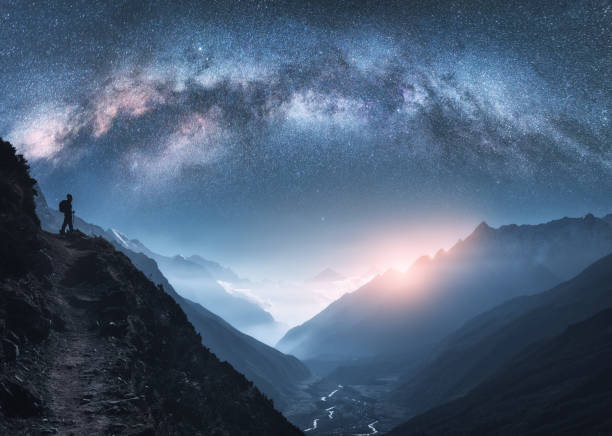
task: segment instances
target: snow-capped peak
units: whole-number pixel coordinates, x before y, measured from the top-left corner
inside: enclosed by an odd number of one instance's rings
[[[121,234],[121,233],[116,230],[111,228],[112,229],[110,229],[113,235],[121,245],[122,245],[126,248],[129,248],[129,242],[126,236]]]

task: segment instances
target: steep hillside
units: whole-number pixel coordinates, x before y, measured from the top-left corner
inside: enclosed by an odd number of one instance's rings
[[[571,326],[560,335],[546,341],[535,344],[517,356],[493,376],[463,397],[416,417],[388,434],[392,435],[486,435],[490,434],[503,435],[532,434],[551,435],[595,435],[612,433],[612,366],[612,309],[607,309],[582,322]]]
[[[560,333],[569,325],[583,320],[606,308],[612,307],[612,254],[593,264],[573,279],[543,293],[514,299],[476,317],[446,339],[436,358],[425,366],[424,370],[417,372],[410,381],[397,389],[392,396],[392,402],[400,402],[407,410],[409,415],[422,412],[445,401],[464,394],[483,380],[497,371],[521,350],[537,341],[550,338]]]
[[[473,316],[511,298],[549,288],[569,278],[602,256],[612,252],[612,225],[591,215],[578,219],[566,218],[540,225],[506,226],[494,229],[482,222],[466,240],[459,242],[447,252],[441,251],[433,258],[425,257],[416,262],[406,274],[390,272],[378,277],[355,292],[345,295],[307,322],[290,330],[278,344],[279,349],[303,359],[326,359],[342,361],[383,354],[419,355],[430,346],[443,338]]]
[[[0,145],[0,229],[3,243],[0,255],[0,434],[59,434],[221,435],[300,434],[247,379],[206,349],[181,308],[162,288],[155,285],[124,256],[103,239],[87,237],[81,233],[63,237],[41,232],[34,209],[32,185],[24,160],[16,157],[10,144],[2,141]]]
[[[222,266],[217,263],[198,256],[191,256],[187,258],[179,255],[173,256],[164,256],[154,252],[136,239],[132,239],[114,229],[105,230],[78,217],[78,214],[75,218],[75,227],[88,235],[102,236],[118,248],[129,250],[136,253],[142,253],[156,262],[158,267],[179,292],[184,296],[203,305],[238,329],[249,334],[267,326],[272,329],[276,324],[274,318],[266,311],[256,303],[244,297],[228,293],[218,282],[223,281],[237,284],[245,281],[230,269]],[[53,204],[49,207],[40,187],[36,185],[35,189],[41,194],[36,197],[36,207],[43,229],[53,233],[57,232],[61,226],[64,217]]]
[[[157,263],[144,253],[153,253],[137,240],[129,239],[113,230],[106,230],[78,218],[76,227],[92,234],[101,236],[110,242],[130,259],[134,265],[156,284],[161,284],[166,291],[182,308],[197,331],[201,335],[203,344],[221,359],[227,361],[250,380],[268,396],[274,400],[276,406],[283,411],[292,396],[298,382],[309,376],[309,370],[296,358],[282,353],[237,330],[220,317],[211,312],[199,304],[179,295],[159,269]],[[43,229],[55,230],[61,222],[61,215],[48,207],[44,198],[36,198],[36,211],[40,218]],[[199,262],[204,262],[204,260],[196,257]]]
[[[141,253],[136,253],[130,250],[119,247],[117,249],[127,255],[135,266],[144,273],[152,281],[157,284],[161,284],[166,291],[179,305],[202,338],[202,343],[213,351],[217,357],[232,364],[233,367],[243,374],[268,396],[273,399],[276,407],[283,410],[287,407],[295,393],[297,383],[311,375],[306,366],[293,356],[284,354],[273,348],[237,330],[222,319],[197,303],[178,295],[171,285],[161,273],[153,260]]]

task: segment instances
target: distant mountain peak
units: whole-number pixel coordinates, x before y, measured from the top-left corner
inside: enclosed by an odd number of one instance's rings
[[[198,263],[213,263],[218,265],[218,263],[204,258],[201,255],[195,254],[188,257],[186,258],[189,260]]]
[[[504,231],[512,226],[503,226],[498,229],[494,229],[494,228],[488,225],[486,221],[482,221],[464,241],[459,241],[457,245],[461,245],[475,243],[473,242],[479,243],[481,239],[486,239],[497,232]]]
[[[133,251],[147,254],[151,254],[149,249],[137,239],[131,239],[127,236],[119,231],[113,228],[109,228],[106,232],[102,232],[101,236],[102,236],[109,240],[114,241],[118,244],[124,248],[129,249]],[[91,232],[87,232],[87,229],[84,229],[86,233],[93,233]],[[92,232],[97,234],[99,232]]]
[[[493,230],[494,229],[485,222],[487,221],[482,221],[476,228],[474,232],[477,233],[487,232],[491,230]]]
[[[113,228],[110,228],[110,231],[120,244],[127,248],[129,247],[129,240],[126,236],[122,234],[117,230]]]
[[[346,279],[343,275],[329,267],[327,267],[309,280],[313,282],[325,282],[341,280]]]
[[[421,266],[429,264],[432,260],[431,256],[427,255],[421,255],[413,264],[413,266]]]
[[[446,250],[444,249],[439,249],[436,253],[434,257],[434,259],[438,259],[442,257],[447,254]]]

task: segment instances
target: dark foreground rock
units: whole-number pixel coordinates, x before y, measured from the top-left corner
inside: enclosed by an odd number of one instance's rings
[[[91,238],[79,233],[61,237],[40,231],[33,203],[33,180],[29,178],[25,162],[16,156],[8,143],[0,142],[0,235],[3,241],[0,255],[0,434],[242,435],[287,435],[299,433],[247,379],[206,349],[182,310],[164,290],[155,285],[122,254],[101,238]]]

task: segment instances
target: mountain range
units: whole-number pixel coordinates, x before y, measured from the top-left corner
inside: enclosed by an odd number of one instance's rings
[[[0,196],[3,213],[0,276],[0,357],[0,431],[8,434],[25,427],[35,432],[82,432],[86,425],[100,431],[140,434],[229,434],[293,434],[297,432],[272,406],[298,414],[300,424],[309,419],[295,402],[316,394],[316,383],[306,395],[298,385],[310,376],[308,368],[296,358],[276,350],[243,333],[204,306],[220,292],[232,311],[254,324],[274,322],[255,302],[227,293],[221,283],[249,283],[227,268],[199,256],[162,256],[113,229],[106,230],[77,218],[76,227],[83,231],[62,238],[40,230],[58,231],[63,216],[48,206],[41,192],[35,201],[31,191],[41,191],[28,176],[25,162],[3,141],[5,158]],[[387,432],[391,423],[406,421],[389,434],[605,434],[611,431],[612,379],[608,364],[612,348],[612,214],[599,218],[589,214],[582,218],[565,218],[538,225],[508,225],[495,229],[482,222],[469,236],[446,251],[418,259],[406,273],[389,270],[355,291],[344,295],[312,319],[288,332],[277,347],[307,360],[311,368],[325,368],[319,386],[361,393],[386,379],[391,389],[376,391],[376,410],[394,409],[377,427]],[[339,393],[331,406],[320,396],[325,416],[354,421]],[[174,282],[188,290],[191,282],[205,284],[200,302],[176,293]],[[309,281],[322,282],[340,280],[344,277],[328,267]]]
[[[550,340],[564,331],[568,326],[593,316],[603,309],[612,307],[612,256],[607,256],[591,265],[577,276],[547,291],[530,296],[519,297],[508,301],[472,319],[448,337],[439,347],[436,357],[391,394],[391,401],[402,405],[409,415],[422,412],[445,401],[464,395],[488,377],[502,370],[517,353],[538,342]]]
[[[454,365],[429,371],[443,376],[447,387],[452,384],[456,393],[475,383],[475,379],[485,379],[464,395],[417,416],[388,434],[394,435],[483,434],[514,435],[519,434],[610,434],[612,430],[612,373],[610,366],[612,349],[612,256],[608,256],[591,267],[571,282],[544,294],[535,300],[523,303],[532,308],[515,317],[504,326],[494,330],[486,329],[488,336],[473,344],[469,353],[476,358],[470,358],[467,351],[453,360]],[[440,382],[426,390],[440,395]],[[497,315],[509,308],[514,302],[498,308]],[[570,322],[594,312],[585,319],[575,323]],[[421,381],[421,386],[433,381],[429,378]],[[448,371],[456,371],[459,364],[457,375],[451,377]],[[466,372],[466,362],[470,369]]]
[[[271,328],[275,327],[276,322],[270,313],[266,311],[257,303],[239,294],[231,294],[221,284],[225,282],[233,284],[232,285],[248,283],[248,281],[240,277],[230,269],[196,255],[187,257],[177,255],[170,257],[161,255],[147,250],[142,252],[156,261],[161,271],[182,295],[202,304],[240,330],[251,334],[259,327],[267,325]]]
[[[611,217],[597,218],[590,214],[582,218],[565,218],[538,225],[509,225],[495,229],[482,222],[465,240],[460,241],[447,251],[440,251],[433,257],[422,257],[405,273],[390,270],[374,279],[356,291],[343,296],[307,322],[290,330],[276,345],[280,350],[297,356],[302,359],[335,361],[341,364],[356,358],[367,358],[384,355],[400,355],[407,359],[419,357],[431,351],[436,344],[472,317],[509,299],[542,291],[568,279],[596,260],[612,251],[612,230]]]

